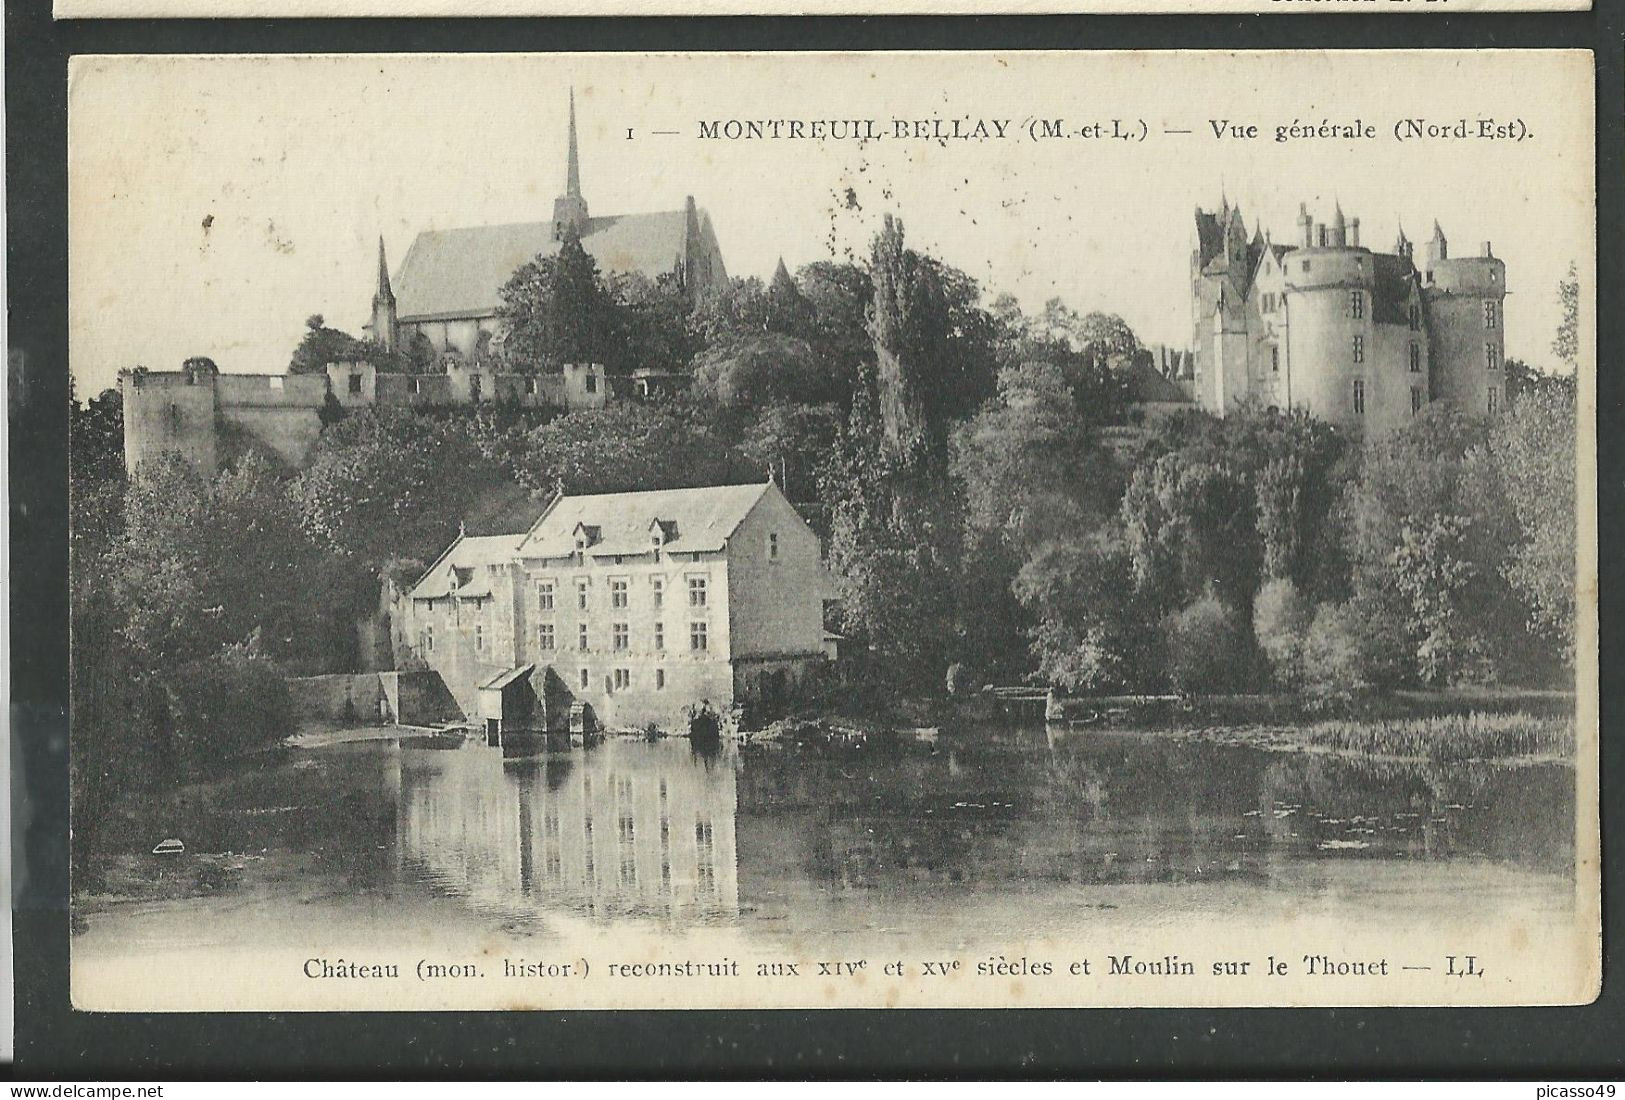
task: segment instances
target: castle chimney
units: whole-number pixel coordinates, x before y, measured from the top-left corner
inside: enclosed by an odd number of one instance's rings
[[[1481,255],[1485,258],[1493,258],[1493,255],[1490,241],[1483,241],[1481,249]]]
[[[1352,238],[1350,243],[1354,247],[1360,247],[1360,219],[1356,216],[1350,222],[1350,229]]]
[[[1318,247],[1324,248],[1328,246],[1328,237],[1327,228],[1324,223],[1316,223],[1315,227],[1316,235],[1316,240]]]
[[[1301,244],[1303,248],[1312,247],[1312,220],[1309,215],[1305,203],[1300,203],[1300,211],[1297,219],[1301,233]]]

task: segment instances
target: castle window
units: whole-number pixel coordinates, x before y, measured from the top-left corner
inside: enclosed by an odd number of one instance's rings
[[[612,624],[612,649],[624,651],[629,647],[629,625],[623,621]]]
[[[1353,380],[1353,402],[1355,414],[1364,416],[1365,411],[1365,385],[1363,380]]]
[[[1485,350],[1486,368],[1493,371],[1499,368],[1499,358],[1497,349],[1495,343],[1485,343]]]
[[[613,673],[613,687],[618,690],[623,690],[629,687],[630,683],[630,674],[629,669],[623,668],[616,668]]]
[[[1279,373],[1280,365],[1280,352],[1278,346],[1272,346],[1270,350],[1271,354],[1271,367],[1272,373]]]
[[[585,379],[585,392],[589,394],[595,394],[597,391],[597,377],[589,371]]]
[[[538,631],[538,645],[540,650],[549,651],[555,649],[555,629],[552,623],[539,624]]]
[[[1365,312],[1365,300],[1363,290],[1352,290],[1350,297],[1350,314],[1353,319],[1363,319]]]
[[[1491,386],[1487,392],[1487,411],[1490,415],[1494,415],[1497,411],[1498,399],[1498,388]]]
[[[664,650],[664,631],[663,622],[656,622],[654,625],[654,643],[653,648],[658,651]]]
[[[613,608],[623,609],[628,607],[628,590],[629,582],[624,579],[612,579],[610,583],[611,591],[611,604]]]
[[[1413,415],[1417,414],[1421,409],[1423,404],[1423,395],[1420,386],[1412,386],[1410,390],[1411,402],[1411,411]]]
[[[484,652],[484,630],[483,626],[479,624],[475,624],[474,629],[474,642],[476,651]]]
[[[1419,373],[1421,370],[1421,349],[1419,343],[1413,341],[1409,345],[1409,370],[1413,373]]]
[[[359,395],[362,391],[362,375],[358,373],[351,373],[348,377],[348,392],[352,395]]]
[[[662,690],[665,688],[666,678],[664,669],[655,669],[655,686],[657,690]]]
[[[1421,326],[1421,312],[1418,304],[1412,303],[1409,307],[1409,326],[1412,331],[1419,331]]]
[[[690,651],[701,652],[708,650],[708,624],[703,621],[696,621],[691,623],[690,630]]]
[[[423,636],[423,648],[425,652],[432,653],[434,649],[434,634],[432,625],[424,627]]]
[[[577,598],[578,610],[587,610],[589,605],[588,593],[589,591],[588,582],[585,578],[576,580]]]
[[[580,687],[584,690],[590,687],[590,674],[587,668],[580,669]]]
[[[656,609],[663,607],[664,587],[664,579],[660,577],[656,577],[652,579],[653,601],[653,605]]]
[[[1484,303],[1484,327],[1487,329],[1493,329],[1497,327],[1497,303],[1493,300],[1486,300]]]
[[[555,586],[552,580],[538,581],[536,586],[537,594],[537,606],[539,611],[553,612],[555,605]]]
[[[578,625],[578,651],[586,651],[588,648],[588,626],[584,622]]]
[[[689,606],[698,608],[707,606],[707,578],[703,576],[689,576],[688,582]]]
[[[1357,334],[1352,337],[1352,360],[1356,363],[1362,363],[1364,360],[1364,351],[1363,336]]]

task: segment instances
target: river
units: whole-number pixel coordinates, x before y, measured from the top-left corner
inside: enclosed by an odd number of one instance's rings
[[[1421,764],[1178,740],[1150,733],[1034,729],[842,747],[730,743],[704,754],[684,740],[614,740],[545,759],[505,763],[496,749],[407,738],[294,750],[286,760],[194,796],[162,818],[138,823],[139,841],[105,858],[122,869],[124,888],[85,897],[77,907],[76,957],[211,945],[298,943],[314,924],[360,943],[426,924],[544,940],[567,927],[629,923],[678,930],[722,924],[765,946],[794,939],[859,940],[938,927],[955,943],[997,934],[1083,936],[1104,918],[1145,928],[1205,919],[1271,921],[1308,913],[1404,923],[1516,910],[1565,914],[1573,904],[1574,770],[1565,764]],[[186,856],[148,856],[154,841],[176,834],[187,842]]]

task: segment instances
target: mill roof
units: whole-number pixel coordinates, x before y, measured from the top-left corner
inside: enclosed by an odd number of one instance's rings
[[[413,599],[430,599],[447,597],[476,598],[491,595],[489,566],[513,561],[524,534],[490,536],[460,536],[425,573],[410,592]]]
[[[537,257],[556,254],[562,243],[554,237],[554,223],[547,221],[420,231],[392,282],[401,320],[451,319],[494,315],[501,301],[500,291],[517,269]],[[605,275],[639,273],[653,279],[676,270],[686,253],[688,226],[685,210],[589,218],[580,240]],[[710,235],[709,217],[701,217],[701,235]]]
[[[651,549],[651,527],[658,521],[666,535],[663,550],[678,553],[720,550],[742,521],[772,487],[770,483],[560,497],[522,538],[517,551],[523,557],[564,557],[575,552],[577,528],[598,529],[587,552],[597,556],[642,554]]]

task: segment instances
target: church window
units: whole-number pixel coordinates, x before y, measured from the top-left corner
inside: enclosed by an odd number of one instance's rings
[[[362,375],[358,373],[351,373],[348,377],[348,392],[352,395],[358,395],[362,393]]]
[[[1359,290],[1352,290],[1350,297],[1350,314],[1355,319],[1360,319],[1364,317],[1365,311],[1365,299],[1363,291]]]
[[[1354,380],[1353,385],[1353,397],[1354,411],[1356,415],[1364,415],[1365,411],[1365,385],[1363,380]]]
[[[1497,327],[1497,303],[1493,300],[1486,300],[1484,303],[1484,327],[1487,329],[1493,329]]]
[[[1412,341],[1409,345],[1409,370],[1414,373],[1419,373],[1421,370],[1421,351],[1419,343]]]
[[[1352,360],[1356,363],[1362,363],[1364,360],[1364,351],[1363,336],[1357,334],[1352,337]]]
[[[538,647],[544,651],[552,651],[555,647],[555,629],[552,623],[539,624],[538,631]]]
[[[1493,371],[1497,369],[1499,365],[1499,359],[1497,349],[1495,343],[1485,343],[1485,350],[1486,368]]]
[[[1417,414],[1421,409],[1423,404],[1423,398],[1422,389],[1418,386],[1412,386],[1410,390],[1411,404],[1411,411],[1413,415]]]

